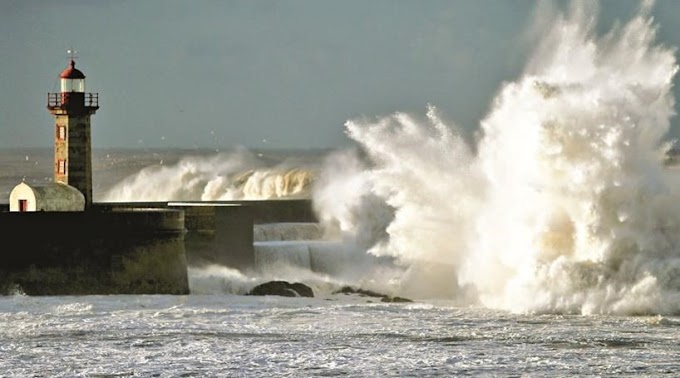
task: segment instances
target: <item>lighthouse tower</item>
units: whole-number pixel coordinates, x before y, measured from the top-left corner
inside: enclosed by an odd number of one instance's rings
[[[63,183],[75,187],[85,196],[86,207],[92,203],[92,176],[90,116],[94,114],[98,107],[98,93],[85,93],[85,76],[82,71],[75,68],[75,61],[72,55],[67,68],[60,73],[60,93],[48,93],[47,108],[55,117],[54,181]]]

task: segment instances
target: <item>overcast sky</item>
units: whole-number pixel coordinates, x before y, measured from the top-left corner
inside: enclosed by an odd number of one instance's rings
[[[444,118],[470,130],[477,128],[500,84],[518,78],[532,45],[527,35],[539,0],[430,0],[422,1],[400,0],[195,0],[0,0],[0,147],[52,146],[54,121],[45,106],[47,92],[58,92],[58,73],[67,66],[67,48],[78,50],[77,67],[87,75],[87,91],[100,93],[100,109],[93,117],[93,147],[227,147],[239,145],[254,148],[332,148],[348,144],[343,125],[348,119],[386,115],[400,110],[424,115],[428,103],[437,107]],[[658,0],[653,11],[660,28],[659,41],[667,45],[680,46],[680,1]],[[616,20],[626,21],[637,6],[638,1],[610,0],[601,2],[601,28]],[[673,120],[674,130],[680,127],[677,118]]]

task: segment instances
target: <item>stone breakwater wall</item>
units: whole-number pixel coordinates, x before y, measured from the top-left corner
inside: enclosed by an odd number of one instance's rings
[[[248,273],[254,270],[255,265],[254,236],[254,225],[275,223],[316,222],[311,200],[303,199],[288,200],[224,201],[193,202],[189,201],[159,202],[102,203],[96,205],[98,209],[107,210],[141,207],[148,208],[166,208],[184,211],[186,232],[184,240],[188,265],[198,267],[214,264],[226,266]]]
[[[3,236],[0,270],[0,289],[6,293],[18,290],[29,295],[141,294],[185,294],[189,293],[184,242],[184,212],[171,209],[148,209],[138,208],[107,211],[65,212],[0,213],[0,232]]]
[[[0,211],[0,234],[4,243],[0,253],[0,295],[18,291],[31,295],[141,294],[189,294],[187,267],[215,264],[231,267],[247,273],[253,270],[255,264],[254,239],[254,224],[289,222],[314,222],[315,218],[310,200],[264,200],[266,201],[114,203],[96,203],[86,212],[43,212],[21,213]]]

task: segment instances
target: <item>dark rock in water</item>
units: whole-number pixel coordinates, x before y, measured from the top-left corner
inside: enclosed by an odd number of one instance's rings
[[[377,293],[369,290],[365,290],[360,288],[353,288],[348,286],[344,286],[333,294],[357,294],[361,296],[364,296],[377,298],[381,298],[381,302],[395,303],[399,303],[414,302],[411,300],[406,298],[398,297],[393,297],[386,295]]]
[[[252,289],[247,295],[273,295],[289,297],[314,297],[313,290],[308,286],[301,283],[290,283],[286,281],[271,281],[259,285]]]
[[[300,283],[292,283],[291,286],[298,294],[299,296],[304,297],[314,297],[314,294],[312,289],[308,286],[304,284]]]
[[[411,300],[406,298],[400,297],[392,297],[386,296],[381,299],[381,302],[394,303],[407,303],[414,302]]]
[[[360,288],[353,288],[348,286],[344,286],[339,290],[334,293],[336,294],[340,293],[345,294],[357,294],[363,296],[373,297],[380,298],[384,297],[385,295],[374,292],[369,290],[365,290]]]

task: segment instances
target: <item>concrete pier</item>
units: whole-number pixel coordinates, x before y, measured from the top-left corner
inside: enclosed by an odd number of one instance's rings
[[[224,201],[192,201],[158,202],[100,203],[93,206],[101,211],[108,211],[141,207],[146,208],[166,208],[184,211],[186,234],[184,240],[188,265],[197,267],[214,264],[235,268],[247,273],[255,267],[254,238],[253,225],[288,222],[316,222],[311,200],[297,199],[293,200]]]
[[[2,261],[0,265],[0,294],[6,294],[16,286],[29,295],[139,294],[189,294],[187,266],[223,265],[249,273],[255,268],[254,225],[281,222],[315,222],[310,200],[274,200],[269,201],[116,203],[95,203],[85,212],[12,212],[0,211],[0,234],[3,238]]]
[[[125,209],[116,211],[5,213],[0,213],[0,228],[3,232],[5,245],[0,268],[0,287],[4,292],[18,286],[27,295],[139,294],[185,294],[189,293],[184,242],[184,212],[170,209]]]

